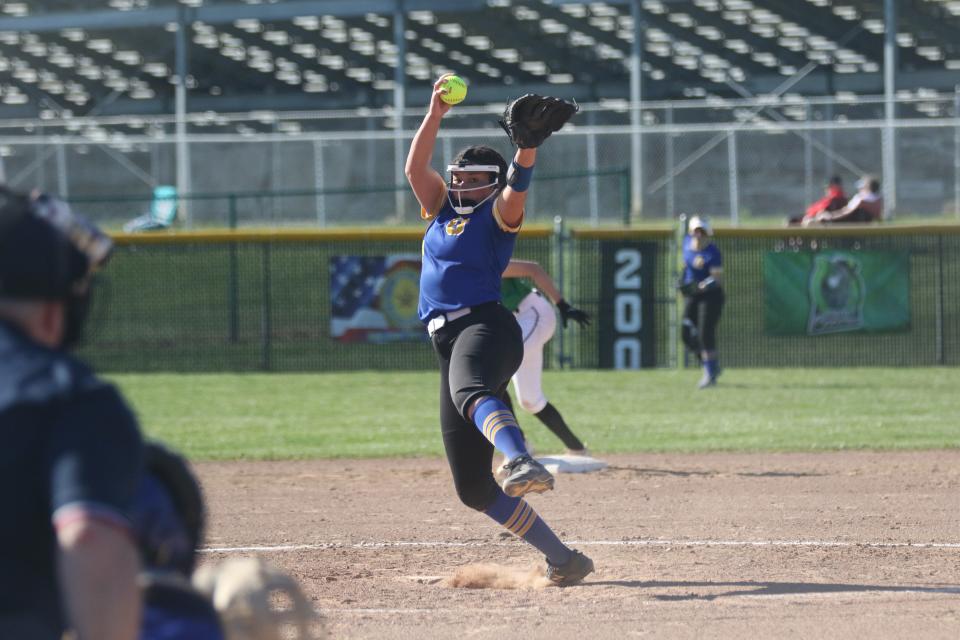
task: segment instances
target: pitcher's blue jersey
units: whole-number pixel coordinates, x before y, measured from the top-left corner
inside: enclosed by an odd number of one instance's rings
[[[439,314],[500,299],[501,276],[513,253],[516,236],[520,227],[510,227],[502,220],[498,208],[498,198],[492,198],[475,209],[472,214],[458,215],[449,202],[444,187],[442,204],[435,215],[422,210],[422,218],[432,220],[425,233],[422,246],[422,265],[419,296],[419,318],[425,323]]]
[[[719,248],[712,242],[706,247],[699,251],[692,248],[693,237],[688,235],[684,237],[683,248],[683,254],[684,266],[683,283],[700,282],[709,277],[711,268],[718,268],[722,266],[722,258]]]

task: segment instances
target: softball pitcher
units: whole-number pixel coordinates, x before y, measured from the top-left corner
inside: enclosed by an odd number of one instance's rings
[[[442,438],[458,496],[464,504],[484,513],[546,555],[548,579],[561,586],[577,582],[594,570],[592,561],[583,554],[567,547],[522,497],[525,493],[552,490],[554,477],[528,453],[514,415],[499,397],[523,358],[522,334],[514,316],[500,304],[501,276],[510,259],[523,220],[526,197],[540,143],[575,113],[576,107],[558,99],[527,95],[510,104],[501,123],[519,147],[509,169],[501,154],[488,147],[472,146],[461,151],[448,169],[451,178],[446,182],[430,164],[442,118],[452,107],[443,100],[445,75],[435,83],[428,110],[414,137],[406,160],[405,173],[422,210],[420,215],[429,222],[423,238],[418,317],[425,323],[440,366],[440,415]],[[502,490],[491,471],[494,446],[509,459]]]

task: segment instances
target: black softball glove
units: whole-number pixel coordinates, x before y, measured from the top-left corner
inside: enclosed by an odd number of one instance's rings
[[[696,295],[700,292],[697,281],[692,281],[684,283],[678,279],[677,286],[676,284],[678,290],[682,295],[687,297]]]
[[[508,103],[499,122],[517,148],[534,148],[539,146],[554,132],[558,131],[579,109],[578,105],[555,97],[527,94]]]
[[[577,323],[582,327],[587,327],[590,323],[590,316],[584,311],[571,306],[564,300],[560,300],[556,306],[560,313],[562,321],[563,327],[567,328],[569,320],[571,320]]]

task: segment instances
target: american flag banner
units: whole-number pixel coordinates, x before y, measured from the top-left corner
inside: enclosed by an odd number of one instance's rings
[[[426,331],[417,314],[421,263],[419,254],[396,254],[385,256],[335,256],[330,259],[331,336],[341,342],[362,342],[379,343],[403,341],[423,341],[427,339]]]

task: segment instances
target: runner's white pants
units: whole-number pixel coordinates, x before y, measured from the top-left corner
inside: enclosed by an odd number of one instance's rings
[[[518,402],[524,410],[535,414],[543,410],[548,401],[542,390],[543,346],[554,334],[557,322],[555,310],[546,298],[535,291],[529,294],[521,301],[515,314],[522,331],[524,346],[524,353],[522,363],[512,379]]]

